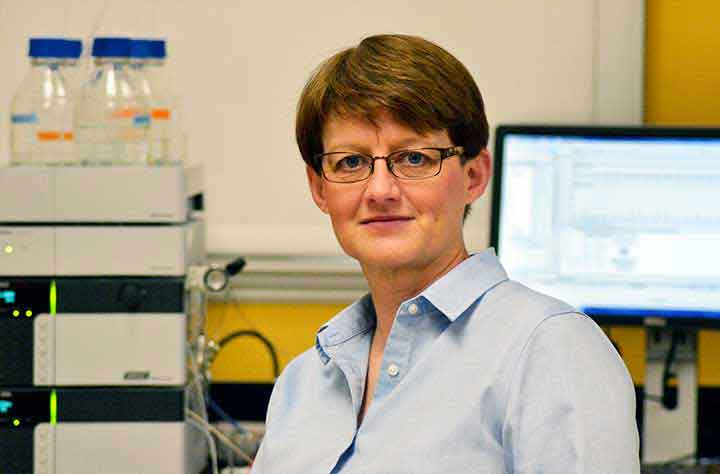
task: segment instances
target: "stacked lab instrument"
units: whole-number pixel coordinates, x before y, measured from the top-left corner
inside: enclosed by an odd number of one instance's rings
[[[198,168],[166,167],[0,167],[1,202],[0,211],[0,472],[47,474],[195,474],[203,468],[204,457],[190,454],[199,433],[186,423],[187,329],[185,279],[189,266],[204,261],[204,227],[202,215],[202,170]]]

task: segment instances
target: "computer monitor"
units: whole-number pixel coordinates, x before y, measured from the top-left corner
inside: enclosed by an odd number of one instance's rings
[[[601,323],[654,324],[683,326],[720,327],[720,129],[632,128],[544,126],[501,126],[496,131],[495,172],[491,242],[511,277],[532,288],[571,303]]]

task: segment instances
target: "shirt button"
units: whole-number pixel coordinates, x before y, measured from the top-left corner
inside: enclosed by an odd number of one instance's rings
[[[413,303],[408,306],[408,312],[413,315],[415,315],[418,311],[419,309],[417,304]]]
[[[398,375],[399,373],[399,367],[395,364],[391,364],[388,366],[387,373],[392,377],[394,377]]]

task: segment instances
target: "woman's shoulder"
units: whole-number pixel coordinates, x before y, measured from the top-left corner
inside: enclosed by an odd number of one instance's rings
[[[275,383],[276,387],[282,384],[296,385],[302,381],[307,379],[309,373],[314,372],[321,363],[320,357],[316,348],[312,347],[307,349],[295,357],[284,367]]]
[[[592,347],[606,357],[615,358],[614,349],[603,332],[595,322],[572,305],[546,294],[539,292],[512,280],[507,280],[491,290],[478,302],[463,329],[470,337],[466,338],[469,354],[476,354],[483,347],[492,347],[496,353],[502,353],[509,369],[515,365],[517,361],[539,350],[546,350],[553,353],[564,352],[569,348]]]
[[[527,286],[517,281],[510,279],[497,286],[494,291],[488,294],[488,303],[500,306],[505,306],[512,307],[515,313],[522,314],[524,318],[532,317],[539,322],[547,318],[561,314],[579,313],[579,310],[566,302],[547,294],[541,292]]]

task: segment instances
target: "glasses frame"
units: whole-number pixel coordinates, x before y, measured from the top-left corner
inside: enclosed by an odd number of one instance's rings
[[[374,165],[377,160],[384,160],[390,173],[395,177],[402,180],[414,181],[428,179],[441,174],[443,161],[452,156],[464,156],[464,148],[461,146],[454,146],[450,147],[428,147],[396,150],[385,156],[374,156],[358,152],[342,151],[323,153],[315,155],[315,159],[321,176],[327,181],[335,183],[346,184],[361,182],[369,179],[372,175],[374,171]],[[394,155],[405,152],[416,151],[420,152],[424,150],[432,150],[440,152],[440,165],[436,173],[428,176],[414,178],[396,175],[390,158]],[[350,181],[338,181],[328,178],[322,165],[323,158],[330,155],[339,154],[347,154],[347,152],[370,159],[370,171],[366,177]]]

